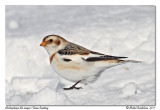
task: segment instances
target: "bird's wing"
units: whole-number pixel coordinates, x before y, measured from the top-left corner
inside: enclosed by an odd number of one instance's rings
[[[70,42],[65,46],[65,48],[58,51],[58,52],[60,55],[64,55],[66,59],[67,58],[68,58],[72,57],[72,59],[74,58],[71,56],[67,56],[69,55],[73,55],[77,54],[75,57],[76,57],[75,59],[83,60],[93,62],[91,61],[96,61],[111,60],[119,60],[123,58],[127,58],[128,57],[123,57],[115,56],[107,55],[100,53],[92,51],[81,46]],[[82,55],[82,57],[78,56],[77,55]]]
[[[106,55],[98,52],[92,51],[81,46],[70,42],[65,46],[65,48],[58,51],[59,54],[62,55],[72,55],[77,54],[82,55],[86,55],[90,54],[95,55],[101,55],[99,56]]]
[[[59,54],[62,55],[72,55],[77,54],[82,55],[86,55],[90,53],[90,50],[87,49],[83,47],[76,44],[72,43],[69,42],[65,47],[65,48],[58,51]]]

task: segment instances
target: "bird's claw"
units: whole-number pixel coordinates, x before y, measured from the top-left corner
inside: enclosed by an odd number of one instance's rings
[[[78,90],[83,88],[81,87],[70,87],[68,88],[62,88],[65,90],[77,89]]]

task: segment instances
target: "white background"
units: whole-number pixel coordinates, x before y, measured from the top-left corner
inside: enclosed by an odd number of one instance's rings
[[[42,1],[24,0],[23,1],[17,0],[12,1],[10,0],[6,0],[1,3],[0,7],[1,21],[0,19],[1,24],[0,28],[1,32],[1,48],[0,46],[1,51],[1,55],[0,59],[1,63],[0,67],[1,67],[0,71],[1,75],[1,89],[1,106],[3,110],[5,106],[4,98],[5,99],[4,95],[5,93],[5,83],[4,85],[5,79],[4,81],[5,73],[5,54],[5,35],[5,5],[156,5],[157,13],[157,28],[156,30],[158,30],[158,19],[160,18],[158,14],[160,8],[158,4],[160,4],[158,1],[140,0],[136,0],[132,1],[128,0],[122,0],[102,1],[98,0],[93,2],[93,0],[86,0],[82,1],[82,0],[77,2],[73,0],[65,1],[66,0],[52,1],[46,1],[40,0]],[[158,48],[160,44],[158,44],[159,38],[158,39],[159,32],[157,31],[157,36],[156,34],[157,40],[157,68],[158,66],[158,59],[159,53]],[[160,105],[158,102],[158,97],[160,97],[158,93],[159,93],[159,88],[157,85],[157,101],[156,105]],[[159,77],[158,73],[159,71],[157,69],[157,80],[156,84],[158,85],[159,84],[159,80],[158,77]],[[108,109],[121,109],[118,107],[109,107],[107,106]],[[59,107],[56,108],[63,109],[65,108],[63,107],[61,108]],[[105,107],[101,107],[99,108],[105,109]],[[81,107],[79,107],[79,109],[84,109]],[[160,107],[156,106],[156,109]],[[92,108],[91,107],[87,107],[87,109],[90,108]],[[96,109],[98,107],[92,107]],[[70,109],[69,107],[66,108]],[[121,107],[124,108],[125,110],[125,107]]]

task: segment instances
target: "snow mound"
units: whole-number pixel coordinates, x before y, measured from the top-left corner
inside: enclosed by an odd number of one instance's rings
[[[25,104],[34,105],[66,105],[71,104],[71,103],[66,95],[64,94],[51,89],[52,88],[46,87],[44,89],[39,91],[38,93],[34,93],[31,99],[27,100],[27,103]],[[66,101],[67,100],[69,101]]]
[[[128,83],[130,84],[126,84],[122,90],[123,95],[124,97],[128,97],[133,95],[137,93],[137,88],[135,83],[133,82]]]

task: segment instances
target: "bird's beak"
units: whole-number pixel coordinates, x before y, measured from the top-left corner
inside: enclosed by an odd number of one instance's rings
[[[48,44],[47,43],[43,41],[43,42],[39,45],[44,47]]]

